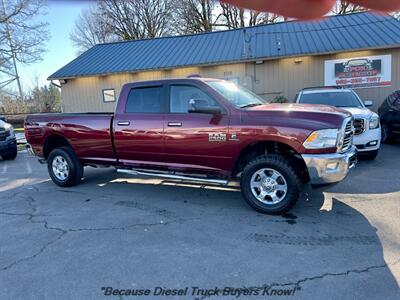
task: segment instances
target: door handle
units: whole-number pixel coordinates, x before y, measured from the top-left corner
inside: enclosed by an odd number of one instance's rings
[[[128,121],[119,121],[117,124],[120,126],[129,126],[130,124],[130,122]]]
[[[180,122],[168,122],[168,127],[181,127],[182,125],[182,123]]]

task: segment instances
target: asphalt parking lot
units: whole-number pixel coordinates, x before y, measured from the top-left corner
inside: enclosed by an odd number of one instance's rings
[[[55,186],[48,178],[46,166],[40,165],[34,157],[21,153],[15,161],[0,161],[0,299],[171,299],[167,296],[127,297],[105,295],[105,288],[122,289],[154,289],[158,286],[167,289],[189,288],[186,296],[175,296],[176,299],[206,299],[205,291],[196,290],[197,295],[192,295],[193,287],[205,289],[226,288],[249,288],[260,291],[258,295],[241,295],[238,299],[280,299],[279,291],[292,291],[289,298],[308,299],[400,299],[400,144],[384,146],[376,161],[368,162],[362,161],[344,182],[328,189],[308,190],[290,214],[283,216],[271,216],[258,214],[246,205],[236,187],[217,187],[146,178],[134,179],[117,173],[112,169],[85,169],[85,180],[77,187],[65,189]],[[231,294],[223,299],[236,299],[237,295]]]

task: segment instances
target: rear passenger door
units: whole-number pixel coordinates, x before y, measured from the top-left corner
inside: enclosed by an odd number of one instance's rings
[[[202,171],[219,173],[223,170],[227,168],[231,161],[228,144],[229,143],[228,134],[229,116],[223,107],[210,95],[204,91],[198,86],[187,84],[174,84],[169,86],[169,103],[168,111],[165,116],[165,154],[166,162],[176,168],[181,168],[187,171]],[[222,110],[222,114],[217,115],[202,113],[189,113],[189,102],[193,99],[201,100],[208,103],[209,106],[219,106]]]
[[[160,166],[164,161],[164,145],[163,141],[164,125],[164,117],[166,106],[166,90],[164,85],[150,85],[144,86],[132,87],[125,96],[127,100],[125,107],[118,107],[114,120],[114,143],[120,164],[130,166]]]

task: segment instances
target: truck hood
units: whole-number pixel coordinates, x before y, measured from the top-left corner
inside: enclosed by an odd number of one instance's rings
[[[266,104],[263,105],[252,107],[242,110],[242,116],[244,124],[248,123],[271,126],[275,126],[299,129],[315,130],[336,128],[340,128],[343,124],[344,118],[351,117],[351,113],[343,109],[322,105],[298,104]]]
[[[347,111],[351,113],[355,118],[370,118],[372,115],[373,114],[372,111],[367,108],[349,107],[343,107],[342,109]]]
[[[339,114],[344,115],[342,114],[348,115],[347,111],[342,109],[331,106],[324,105],[304,104],[300,104],[289,103],[285,104],[268,104],[252,107],[247,110],[262,111],[274,111],[297,112],[303,112],[318,113]]]

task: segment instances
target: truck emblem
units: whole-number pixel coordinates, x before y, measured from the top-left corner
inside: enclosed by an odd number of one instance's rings
[[[222,133],[209,133],[209,141],[212,142],[222,142],[226,141],[226,134]]]

